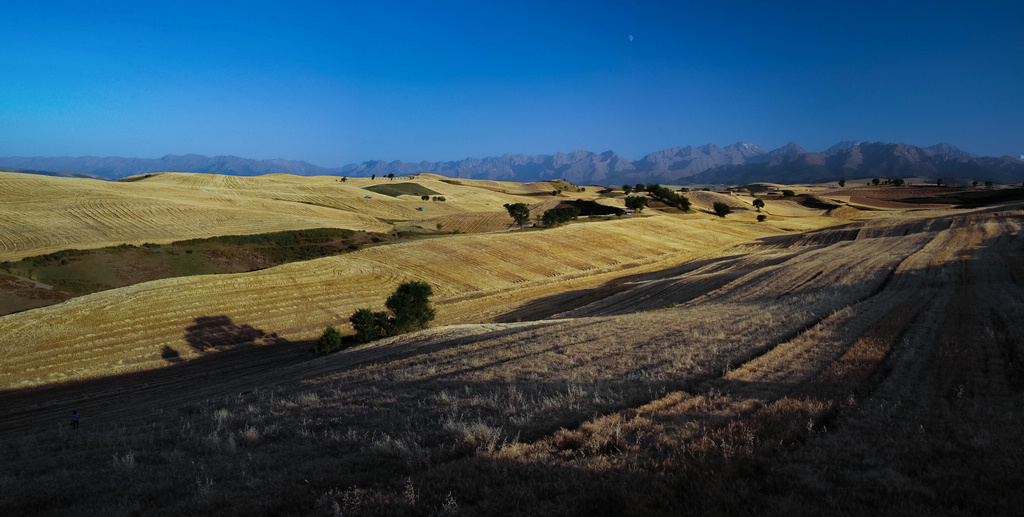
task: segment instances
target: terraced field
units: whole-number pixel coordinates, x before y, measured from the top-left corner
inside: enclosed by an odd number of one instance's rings
[[[1024,503],[1024,432],[1017,422],[1024,399],[1024,235],[1024,204],[1019,202],[979,209],[858,212],[854,221],[819,212],[788,216],[779,226],[697,215],[654,215],[537,231],[454,236],[408,242],[251,273],[150,282],[0,318],[3,414],[0,418],[0,509],[6,513],[289,514],[661,514],[1012,514]],[[315,358],[305,352],[320,329],[365,305],[376,307],[405,279],[427,280],[434,288],[438,320],[433,328]],[[82,430],[72,431],[63,423],[73,407],[83,414]],[[815,228],[784,232],[781,225]]]

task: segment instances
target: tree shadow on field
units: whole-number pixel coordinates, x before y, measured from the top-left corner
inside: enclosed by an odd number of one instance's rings
[[[186,328],[184,338],[192,348],[198,352],[204,352],[214,349],[244,345],[274,344],[280,340],[276,334],[269,334],[264,331],[248,325],[236,325],[229,316],[223,315],[217,316],[204,316],[195,318],[194,324]]]

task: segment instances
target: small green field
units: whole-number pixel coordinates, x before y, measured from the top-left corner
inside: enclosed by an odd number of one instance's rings
[[[387,183],[365,187],[365,189],[376,193],[393,197],[397,197],[403,195],[421,196],[426,195],[441,195],[440,193],[414,182],[403,182],[401,183]]]
[[[249,235],[236,235],[179,241],[168,244],[123,245],[91,250],[67,250],[0,264],[0,283],[11,287],[0,300],[0,315],[7,314],[54,303],[78,296],[158,279],[194,275],[244,272],[354,251],[367,244],[391,240],[395,237],[389,234],[374,234],[343,229],[320,228]]]

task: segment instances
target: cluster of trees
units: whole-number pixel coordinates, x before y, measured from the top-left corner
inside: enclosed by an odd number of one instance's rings
[[[566,207],[562,208],[554,208],[545,211],[541,218],[543,224],[549,227],[568,222],[568,221],[577,219],[580,214],[580,210],[575,207]]]
[[[349,318],[356,332],[355,338],[356,342],[368,342],[382,337],[396,335],[425,327],[435,316],[435,310],[430,306],[429,298],[433,293],[428,283],[420,281],[402,283],[385,302],[387,310],[376,312],[366,308],[359,309]],[[344,348],[344,341],[339,331],[332,326],[327,328],[314,346],[314,353],[325,354]]]
[[[641,212],[644,208],[648,206],[648,199],[643,196],[627,196],[625,199],[625,204],[627,209],[634,210]]]
[[[901,186],[905,184],[905,181],[901,178],[881,180],[878,178],[873,178],[871,181],[872,184],[876,186],[880,184],[889,185]],[[942,180],[940,178],[937,184],[941,185]]]
[[[433,199],[434,201],[443,202],[447,199],[443,196],[434,196]],[[428,195],[422,195],[420,200],[427,201],[431,199],[432,198]]]
[[[670,206],[672,206],[684,211],[688,211],[691,205],[690,201],[685,196],[673,191],[658,184],[643,184],[639,183],[634,186],[624,185],[622,187],[623,192],[628,196],[633,192],[648,192],[652,198],[656,199]],[[626,197],[626,204],[627,208],[635,210],[642,210],[642,207],[647,206],[646,198],[642,206],[638,204],[640,201],[635,201],[636,197],[633,198],[634,206],[630,206],[630,197]]]
[[[647,184],[647,190],[651,196],[668,205],[673,206],[683,211],[689,211],[691,204],[688,198],[669,189],[656,184]]]

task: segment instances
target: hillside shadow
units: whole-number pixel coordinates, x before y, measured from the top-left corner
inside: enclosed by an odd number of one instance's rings
[[[495,317],[495,323],[510,323],[541,320],[577,309],[634,288],[636,283],[663,280],[687,274],[715,263],[729,263],[746,255],[738,254],[723,257],[685,262],[673,267],[657,271],[630,275],[610,280],[599,287],[566,292],[530,301],[516,309]]]

